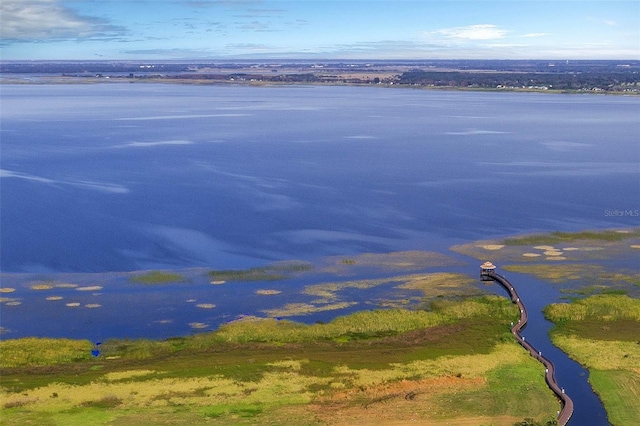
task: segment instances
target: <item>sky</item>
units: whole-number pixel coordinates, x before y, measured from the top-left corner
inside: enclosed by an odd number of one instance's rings
[[[176,60],[195,59],[218,60],[251,59],[384,59],[398,60],[448,59],[640,59],[640,1],[516,0],[483,1],[441,0],[300,0],[280,1],[258,0],[0,0],[0,60]]]

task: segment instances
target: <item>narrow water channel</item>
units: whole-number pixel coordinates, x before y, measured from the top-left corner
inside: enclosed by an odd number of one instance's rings
[[[544,318],[542,311],[546,305],[560,302],[561,293],[549,284],[526,275],[501,271],[500,273],[508,279],[517,290],[527,309],[528,315],[528,325],[521,333],[530,343],[555,365],[557,383],[561,386],[574,402],[574,412],[568,423],[569,426],[605,426],[610,425],[602,403],[593,390],[588,381],[588,371],[562,351],[552,344],[548,334],[553,324]],[[498,294],[505,294],[504,290],[496,283],[494,283],[495,289]]]

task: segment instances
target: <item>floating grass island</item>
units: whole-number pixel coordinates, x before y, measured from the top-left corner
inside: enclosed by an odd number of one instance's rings
[[[244,270],[214,270],[207,272],[213,283],[223,283],[227,281],[235,282],[240,281],[274,281],[286,279],[294,274],[298,273],[311,271],[313,269],[312,264],[300,262],[281,262],[265,267],[257,267]]]
[[[137,274],[129,278],[132,282],[146,284],[165,284],[170,283],[183,282],[187,279],[182,275],[174,272],[160,271],[151,271],[141,274]]]

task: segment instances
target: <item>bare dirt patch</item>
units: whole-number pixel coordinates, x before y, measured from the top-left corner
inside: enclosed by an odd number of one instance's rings
[[[364,389],[353,389],[343,392],[338,392],[325,399],[320,399],[319,404],[315,404],[309,407],[323,423],[334,425],[355,425],[376,424],[395,425],[411,423],[420,424],[447,424],[445,420],[440,421],[433,418],[447,414],[437,412],[436,397],[444,393],[480,388],[485,385],[485,380],[480,378],[471,379],[459,378],[454,376],[412,381],[404,380],[395,383],[385,384]],[[457,417],[454,424],[462,424]],[[471,422],[466,424],[479,424]]]

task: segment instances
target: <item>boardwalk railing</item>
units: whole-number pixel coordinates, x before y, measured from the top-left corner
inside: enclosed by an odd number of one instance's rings
[[[569,396],[565,394],[564,389],[560,388],[555,378],[555,368],[552,362],[546,358],[520,334],[521,330],[526,326],[528,318],[526,309],[517,292],[511,283],[504,277],[493,271],[482,271],[482,276],[490,278],[502,286],[509,294],[513,303],[517,305],[520,310],[520,318],[517,323],[513,325],[511,332],[522,346],[529,351],[530,354],[545,366],[545,380],[549,387],[557,396],[560,400],[562,407],[557,418],[558,424],[562,426],[566,425],[573,413],[573,402]]]

